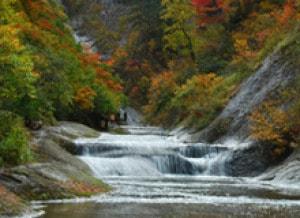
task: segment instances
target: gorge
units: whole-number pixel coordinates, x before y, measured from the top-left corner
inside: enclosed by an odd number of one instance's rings
[[[105,217],[166,218],[298,218],[300,210],[300,0],[290,0],[112,0],[0,0],[0,217],[87,218]]]

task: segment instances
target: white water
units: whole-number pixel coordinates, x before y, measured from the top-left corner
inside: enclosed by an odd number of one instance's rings
[[[202,174],[209,175],[225,175],[224,170],[224,165],[227,157],[230,152],[224,146],[218,145],[211,146],[204,144],[199,144],[191,145],[182,143],[172,138],[165,136],[165,132],[159,128],[153,127],[142,127],[124,126],[131,135],[122,135],[102,134],[101,137],[93,139],[81,139],[76,141],[77,145],[82,147],[83,154],[80,158],[88,164],[94,172],[97,177],[101,178],[104,176],[153,176],[169,174],[198,175]]]
[[[114,191],[105,195],[97,196],[92,200],[101,203],[128,203],[165,204],[176,203],[199,204],[252,204],[269,206],[269,207],[289,205],[290,206],[300,206],[300,200],[285,199],[292,193],[300,195],[300,189],[296,188],[282,187],[277,186],[269,182],[262,182],[253,178],[240,178],[226,177],[225,172],[226,164],[226,160],[236,148],[236,141],[229,141],[223,145],[187,144],[177,141],[175,137],[168,137],[160,128],[152,127],[124,126],[130,134],[126,135],[122,135],[102,134],[101,137],[93,139],[83,139],[77,140],[78,147],[83,146],[83,155],[79,157],[90,166],[96,177],[100,178],[113,187]]]
[[[226,160],[231,157],[232,151],[237,148],[237,141],[229,141],[221,145],[193,144],[186,144],[179,141],[175,136],[171,137],[160,129],[155,127],[125,126],[130,134],[122,135],[102,134],[100,138],[88,139],[81,139],[76,141],[78,147],[82,154],[80,158],[90,166],[95,176],[103,180],[114,189],[109,193],[86,198],[47,201],[48,205],[45,209],[44,218],[63,218],[67,217],[80,218],[96,218],[100,217],[119,218],[138,218],[142,217],[147,218],[238,218],[242,217],[253,218],[298,218],[300,213],[300,186],[279,186],[270,182],[263,182],[255,178],[234,178],[225,176]],[[34,202],[34,205],[40,205],[46,202]]]

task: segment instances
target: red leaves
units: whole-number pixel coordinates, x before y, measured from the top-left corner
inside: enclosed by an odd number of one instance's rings
[[[212,2],[212,0],[192,0],[192,4],[196,7],[205,7],[209,6]]]
[[[94,52],[91,47],[88,43],[83,43],[82,46],[84,53],[80,58],[83,64],[86,65],[91,65],[95,67],[99,66],[101,57],[100,53]]]
[[[84,66],[92,66],[96,73],[96,83],[105,85],[109,88],[117,92],[122,92],[123,88],[119,82],[114,80],[114,79],[111,73],[103,66],[100,64],[104,64],[101,61],[101,54],[96,52],[94,52],[89,43],[82,44],[82,46],[84,51],[83,55],[79,56],[81,61]],[[106,65],[107,68],[110,65]],[[111,64],[113,63],[112,61]]]
[[[47,19],[52,20],[57,18],[59,16],[53,12],[55,12],[51,7],[47,1],[35,0],[28,0],[26,1],[25,2],[26,7],[27,6],[29,10],[28,11],[30,15],[33,19],[38,19],[42,17],[47,17]]]
[[[53,25],[47,20],[43,19],[41,20],[39,20],[38,23],[41,28],[47,30],[52,30],[53,29]]]
[[[224,8],[221,0],[192,0],[192,3],[196,9],[197,13],[199,17],[199,21],[198,22],[199,26],[205,26],[208,24],[222,22],[224,19]]]
[[[100,64],[100,54],[96,53],[92,53],[90,54],[85,54],[82,58],[82,60],[84,64],[96,66]]]
[[[296,9],[295,0],[287,0],[284,6],[282,14],[279,18],[279,22],[282,24],[284,24],[288,23],[289,19],[290,19],[295,15],[296,11]]]

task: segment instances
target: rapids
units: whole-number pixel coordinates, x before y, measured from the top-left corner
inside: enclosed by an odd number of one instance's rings
[[[84,217],[179,217],[185,218],[198,217],[263,217],[268,218],[299,217],[300,211],[300,188],[296,186],[283,186],[266,181],[261,181],[255,178],[226,177],[226,161],[237,147],[231,143],[210,145],[201,143],[195,144],[188,144],[178,141],[167,132],[157,127],[131,126],[122,126],[129,133],[124,135],[118,135],[103,133],[99,138],[79,139],[76,142],[78,148],[79,158],[89,165],[95,176],[103,180],[113,188],[112,192],[106,194],[85,199],[54,201],[49,201],[44,217],[52,218],[67,217],[79,218]]]

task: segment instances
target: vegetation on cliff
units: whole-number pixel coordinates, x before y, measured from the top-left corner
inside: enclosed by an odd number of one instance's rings
[[[300,61],[300,48],[299,39],[300,35],[297,31],[296,33],[291,33],[289,38],[280,48],[283,52],[287,56],[283,57],[288,59],[290,64],[296,71],[295,79],[289,83],[289,87],[283,90],[278,90],[277,96],[269,96],[266,101],[257,107],[250,116],[251,126],[250,126],[252,138],[263,142],[266,144],[271,144],[276,145],[276,149],[273,151],[275,155],[280,155],[288,148],[294,148],[299,146],[300,142],[300,77],[299,73]]]
[[[93,1],[93,9],[86,9],[92,4],[82,0],[73,1],[63,0],[70,14],[78,20],[85,31],[82,33],[93,38],[93,34],[99,29],[107,34],[98,34],[96,42],[104,41],[108,33],[119,37],[112,38],[109,55],[113,72],[125,81],[125,92],[129,97],[132,104],[143,111],[149,123],[171,127],[182,125],[200,130],[212,122],[238,90],[242,81],[254,73],[266,57],[270,56],[276,48],[284,49],[285,43],[289,51],[293,46],[293,52],[286,52],[286,58],[292,60],[291,64],[296,68],[299,64],[299,35],[294,33],[299,33],[300,2],[296,0],[266,0],[262,1],[248,0],[171,0],[137,1],[133,0],[113,1],[113,5],[123,5],[125,13],[119,15],[113,28],[101,21],[104,16],[87,20],[88,15],[87,10],[93,14],[95,7],[101,11],[103,1]],[[299,143],[299,89],[299,82],[294,82],[288,90],[278,90],[278,96],[269,96],[267,101],[257,108],[249,118],[251,124],[250,131],[252,138],[279,146],[278,152],[292,143]],[[123,32],[124,26],[129,30]],[[89,32],[92,23],[94,28]],[[104,47],[98,44],[99,50]],[[299,81],[299,76],[294,80]]]

